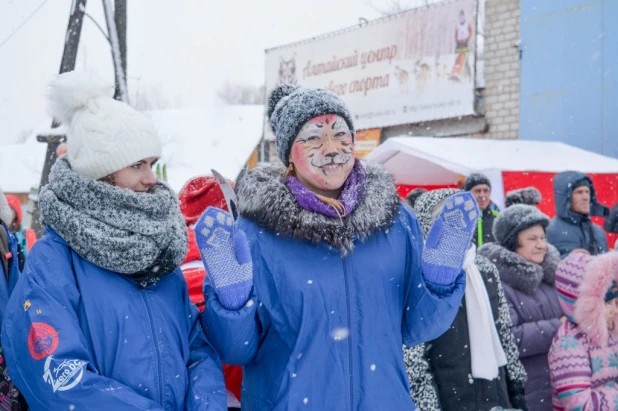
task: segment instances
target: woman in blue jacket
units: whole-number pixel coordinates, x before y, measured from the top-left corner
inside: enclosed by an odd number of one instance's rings
[[[40,210],[48,232],[31,250],[25,268],[6,309],[2,333],[2,344],[11,376],[32,410],[226,410],[226,400],[220,361],[203,334],[197,310],[190,302],[186,286],[178,265],[183,260],[187,246],[186,232],[174,193],[156,180],[151,168],[161,154],[161,144],[152,125],[142,114],[108,96],[110,89],[102,79],[72,72],[60,75],[52,85],[50,100],[52,115],[67,126],[68,154],[59,158],[51,170],[48,183],[40,193]]]
[[[401,203],[388,173],[380,167],[365,165],[354,159],[354,129],[350,115],[340,98],[325,90],[279,86],[269,100],[269,118],[277,139],[278,155],[286,168],[268,167],[248,171],[238,184],[240,218],[236,226],[227,212],[209,208],[199,220],[195,234],[211,281],[205,284],[208,305],[203,315],[204,329],[225,362],[244,365],[243,410],[351,410],[414,410],[402,357],[402,343],[413,345],[436,338],[448,329],[459,307],[466,282],[460,268],[478,216],[478,207],[468,192],[449,199],[423,250],[423,235],[414,214]]]

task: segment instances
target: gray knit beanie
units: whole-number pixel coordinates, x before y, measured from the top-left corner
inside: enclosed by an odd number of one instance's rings
[[[289,158],[292,145],[303,125],[309,120],[320,115],[335,114],[343,118],[349,127],[354,140],[355,132],[351,116],[342,100],[336,95],[328,90],[322,89],[307,88],[289,85],[281,85],[274,89],[270,96],[268,103],[268,115],[270,123],[276,137],[277,150],[278,156],[285,166],[289,166]]]
[[[515,204],[502,211],[495,220],[493,227],[493,233],[496,240],[503,247],[511,251],[515,251],[518,246],[517,236],[520,232],[539,224],[545,229],[549,224],[549,218],[533,206],[522,204]]]
[[[473,188],[478,185],[483,185],[481,184],[487,185],[491,190],[491,183],[488,177],[483,174],[479,173],[471,173],[466,179],[464,185],[464,190],[469,192]]]

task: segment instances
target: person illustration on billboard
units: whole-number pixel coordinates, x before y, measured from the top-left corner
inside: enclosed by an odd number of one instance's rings
[[[466,19],[464,10],[462,9],[459,14],[459,21],[456,26],[455,31],[455,36],[456,48],[455,52],[457,55],[451,78],[455,78],[459,80],[462,73],[469,81],[471,78],[471,71],[468,60],[469,42],[473,34],[473,30],[471,24]]]

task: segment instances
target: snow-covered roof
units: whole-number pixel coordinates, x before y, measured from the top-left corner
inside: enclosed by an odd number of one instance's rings
[[[178,191],[189,178],[199,175],[210,174],[210,169],[215,169],[229,179],[235,179],[261,139],[264,115],[262,106],[234,106],[214,104],[209,108],[161,110],[145,112],[152,120],[161,137],[163,144],[162,164],[167,164],[168,182],[174,190]],[[0,145],[0,187],[6,192],[28,192],[39,184],[47,145],[36,141],[36,134],[49,134],[50,130],[39,127],[24,144]],[[52,120],[46,120],[47,128]]]
[[[211,169],[215,169],[227,178],[233,179],[237,177],[261,139],[264,112],[263,106],[257,105],[234,106],[214,104],[212,108],[163,110],[145,112],[152,120],[162,139],[163,149],[162,164],[167,164],[168,183],[177,192],[192,177],[200,175],[211,174]]]
[[[371,163],[383,164],[393,175],[397,183],[415,185],[432,185],[451,184],[458,181],[459,174],[466,176],[473,172],[506,171],[557,172],[572,170],[588,173],[618,173],[618,160],[558,142],[515,140],[502,140],[458,138],[407,137],[403,136],[388,139],[370,154],[366,160]]]
[[[0,145],[0,187],[6,193],[25,193],[29,192],[31,187],[36,187],[40,182],[44,159],[48,145],[29,140],[28,142],[22,144]]]

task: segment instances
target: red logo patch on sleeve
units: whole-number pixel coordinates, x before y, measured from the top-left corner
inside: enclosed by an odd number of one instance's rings
[[[45,323],[39,322],[33,322],[30,328],[28,339],[28,348],[31,355],[35,360],[40,360],[54,353],[58,346],[59,342],[57,331],[51,326]]]

